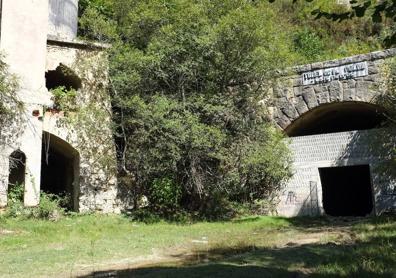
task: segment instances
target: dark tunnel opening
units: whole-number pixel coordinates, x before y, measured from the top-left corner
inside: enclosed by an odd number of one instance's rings
[[[332,216],[366,216],[372,212],[373,208],[373,198],[369,165],[360,165],[358,166],[332,167],[330,168],[319,168],[319,171],[322,185],[323,201],[323,206],[326,214]]]
[[[335,103],[322,105],[304,114],[287,127],[285,131],[289,137],[312,135],[358,130],[363,130],[377,128],[383,126],[386,121],[385,110],[375,105],[361,102],[341,102],[339,103]]]
[[[65,208],[72,210],[78,210],[78,178],[79,162],[78,153],[66,142],[54,136],[44,132],[43,138],[42,153],[41,176],[41,190],[44,192],[60,196],[67,196],[68,201],[65,205]]]

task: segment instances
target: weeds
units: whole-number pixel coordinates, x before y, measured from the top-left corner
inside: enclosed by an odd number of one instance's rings
[[[13,218],[28,219],[32,218],[39,219],[58,220],[66,212],[62,205],[66,203],[68,198],[67,196],[64,197],[56,195],[43,192],[40,193],[40,204],[36,207],[25,207],[23,199],[24,195],[24,184],[16,184],[11,186],[8,193],[8,204],[5,212],[2,217],[9,218]]]

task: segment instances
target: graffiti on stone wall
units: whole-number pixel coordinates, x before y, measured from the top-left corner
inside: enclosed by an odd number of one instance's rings
[[[298,199],[297,200],[297,196],[295,192],[293,191],[289,191],[287,196],[286,203],[287,204],[291,205],[296,204]]]

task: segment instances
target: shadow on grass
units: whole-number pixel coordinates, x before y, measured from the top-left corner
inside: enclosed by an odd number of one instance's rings
[[[239,246],[228,248],[215,248],[204,251],[197,251],[193,254],[174,256],[175,261],[182,263],[175,265],[158,265],[122,270],[111,270],[100,272],[95,272],[82,277],[196,277],[232,278],[237,277],[366,277],[396,277],[396,244],[395,217],[389,218],[384,217],[345,221],[341,219],[317,219],[299,218],[290,220],[297,229],[316,228],[343,227],[347,225],[359,224],[358,229],[365,234],[364,240],[341,244],[331,243],[322,244],[318,243],[299,245],[289,245],[279,248],[267,248],[251,246]],[[372,227],[365,224],[374,225]]]

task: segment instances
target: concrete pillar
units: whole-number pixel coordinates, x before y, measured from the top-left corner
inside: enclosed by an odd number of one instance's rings
[[[8,182],[9,161],[6,155],[1,155],[0,158],[0,208],[3,208],[7,206],[7,202]],[[7,153],[2,148],[1,153],[3,154]]]
[[[5,55],[5,62],[10,66],[10,72],[16,75],[19,81],[20,88],[17,93],[18,99],[24,103],[22,111],[18,111],[23,117],[26,124],[26,127],[22,135],[15,144],[26,154],[26,167],[25,194],[24,201],[26,206],[35,206],[39,203],[41,156],[41,147],[42,123],[37,116],[33,116],[33,111],[38,110],[42,112],[43,104],[48,102],[48,96],[45,84],[45,74],[46,52],[48,25],[48,0],[3,0],[0,49]]]
[[[42,138],[43,126],[41,121],[37,117],[33,117],[30,111],[35,110],[41,110],[41,107],[33,106],[29,106],[26,110],[26,116],[29,117],[29,123],[28,127],[24,133],[22,137],[21,144],[21,150],[25,153],[26,157],[25,170],[25,184],[24,205],[29,207],[38,205],[40,198],[40,189],[41,167],[41,158]]]

